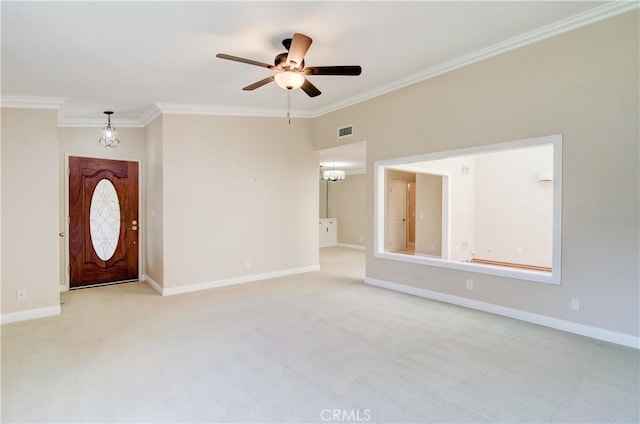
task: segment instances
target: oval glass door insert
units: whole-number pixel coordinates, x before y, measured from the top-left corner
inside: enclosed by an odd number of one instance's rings
[[[104,261],[106,261],[112,257],[116,250],[119,238],[121,222],[120,219],[120,205],[114,185],[107,179],[101,179],[96,186],[92,196],[90,208],[90,234],[93,247],[98,257]]]

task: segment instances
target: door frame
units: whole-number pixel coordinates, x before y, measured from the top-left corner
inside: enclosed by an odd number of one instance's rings
[[[119,157],[98,157],[81,153],[77,154],[66,152],[64,159],[64,167],[62,171],[64,183],[64,267],[64,285],[60,283],[60,292],[69,291],[70,287],[70,274],[69,233],[69,157],[78,157],[94,159],[134,162],[138,163],[138,217],[144,217],[143,211],[144,211],[143,195],[145,183],[143,179],[143,162],[139,159],[131,159]],[[139,218],[138,259],[138,279],[143,281],[145,273],[143,266],[146,253],[146,226],[144,220]]]

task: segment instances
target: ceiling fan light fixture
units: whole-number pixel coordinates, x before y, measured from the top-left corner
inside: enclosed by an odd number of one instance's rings
[[[282,72],[276,73],[274,77],[277,84],[282,88],[287,90],[291,90],[299,88],[304,84],[305,78],[302,74],[292,71],[286,71]]]

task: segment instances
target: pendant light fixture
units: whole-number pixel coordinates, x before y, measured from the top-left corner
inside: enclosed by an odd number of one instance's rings
[[[323,170],[323,178],[324,180],[333,181],[344,180],[346,175],[345,171],[343,170],[336,170],[334,164],[333,169],[329,170]]]
[[[117,132],[115,127],[111,123],[110,117],[113,113],[113,111],[103,111],[107,116],[107,124],[102,130],[101,138],[98,140],[98,144],[104,147],[117,147],[120,142],[117,136]]]

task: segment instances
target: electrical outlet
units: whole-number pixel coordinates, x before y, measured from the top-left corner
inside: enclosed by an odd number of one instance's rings
[[[473,290],[474,288],[474,281],[471,279],[467,279],[466,282],[466,288],[469,290]]]
[[[27,296],[26,295],[26,291],[24,290],[18,290],[16,293],[17,300],[21,301],[26,300]]]

